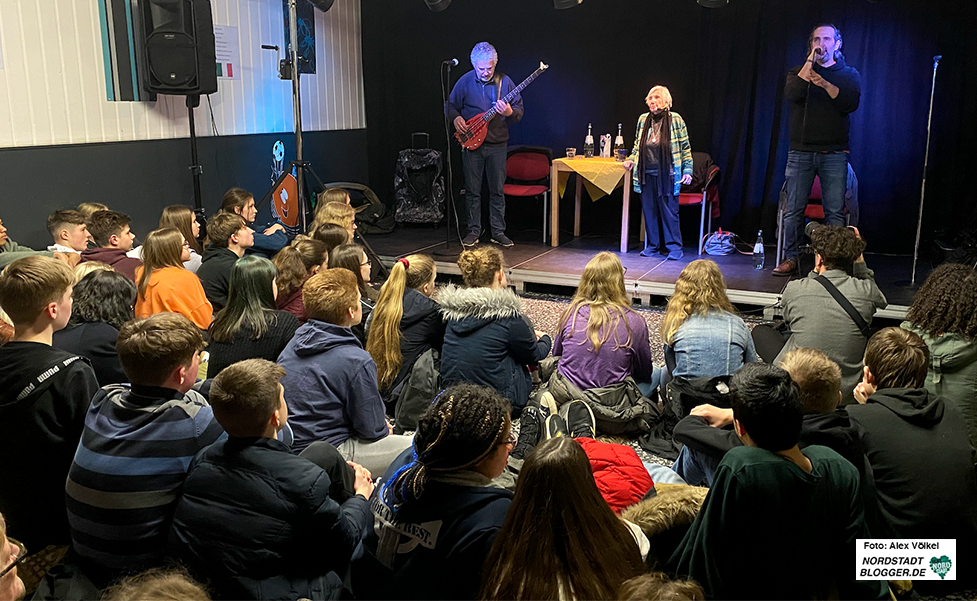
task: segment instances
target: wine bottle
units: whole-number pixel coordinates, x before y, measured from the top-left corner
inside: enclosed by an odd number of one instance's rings
[[[594,140],[592,134],[592,124],[588,122],[588,131],[584,143],[584,154],[585,158],[592,158],[594,155]]]

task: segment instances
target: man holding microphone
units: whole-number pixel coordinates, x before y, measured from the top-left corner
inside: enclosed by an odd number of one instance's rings
[[[825,24],[816,27],[809,36],[809,53],[803,65],[793,68],[787,75],[785,95],[790,103],[790,144],[786,172],[786,207],[784,217],[784,261],[773,270],[774,276],[790,276],[796,272],[799,243],[804,225],[804,213],[815,175],[820,178],[826,225],[844,226],[843,212],[848,170],[850,114],[859,107],[861,78],[856,69],[847,65],[841,52],[842,36],[836,26]]]

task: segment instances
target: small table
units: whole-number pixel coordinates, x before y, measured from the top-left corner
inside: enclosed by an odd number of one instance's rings
[[[560,158],[552,160],[550,196],[551,200],[551,247],[557,247],[559,243],[559,203],[570,173],[577,173],[575,196],[574,227],[574,236],[580,236],[581,198],[582,186],[586,184],[592,199],[596,200],[610,193],[623,183],[623,206],[622,210],[620,252],[626,253],[628,249],[629,209],[632,180],[631,171],[625,170],[623,164],[612,158],[595,157],[585,158],[579,156],[574,158]]]

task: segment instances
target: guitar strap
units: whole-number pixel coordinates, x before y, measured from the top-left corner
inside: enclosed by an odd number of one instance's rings
[[[493,79],[497,92],[495,101],[499,101],[502,97],[501,92],[502,76],[500,73],[496,72]]]

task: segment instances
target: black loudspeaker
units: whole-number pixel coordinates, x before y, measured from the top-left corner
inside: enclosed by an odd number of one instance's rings
[[[143,88],[150,92],[175,95],[201,95],[217,92],[217,81],[215,39],[210,0],[139,0],[144,30],[144,51]]]

